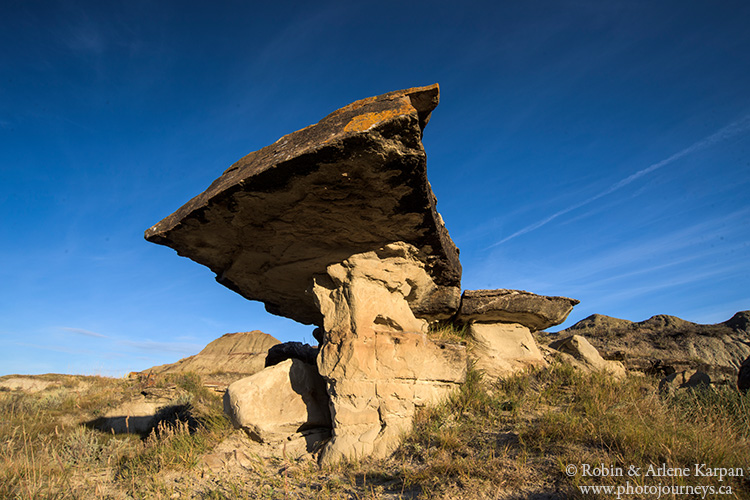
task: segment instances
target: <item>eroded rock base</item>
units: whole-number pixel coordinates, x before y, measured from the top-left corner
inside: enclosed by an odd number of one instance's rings
[[[384,457],[398,445],[400,437],[411,425],[416,408],[438,402],[466,379],[466,353],[463,345],[433,342],[426,336],[427,322],[414,316],[409,304],[419,302],[421,297],[430,295],[435,286],[419,258],[417,248],[398,241],[374,251],[354,255],[340,263],[328,266],[326,275],[316,276],[311,290],[324,317],[324,337],[318,360],[319,372],[327,382],[332,418],[332,438],[323,450],[320,461],[327,463],[370,455]]]
[[[396,448],[403,433],[409,430],[417,408],[439,402],[446,397],[466,379],[466,353],[463,345],[432,342],[425,334],[396,332],[388,333],[379,332],[367,337],[349,338],[337,343],[329,342],[324,346],[319,359],[319,369],[328,382],[334,436],[324,449],[321,459],[323,463],[332,463],[342,459],[352,459],[370,455],[384,457]]]

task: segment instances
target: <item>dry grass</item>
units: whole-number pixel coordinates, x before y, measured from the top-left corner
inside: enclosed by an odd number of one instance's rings
[[[445,404],[419,412],[414,428],[391,458],[384,460],[362,460],[321,469],[312,461],[263,457],[251,454],[242,467],[213,472],[202,462],[221,440],[234,435],[223,415],[219,396],[205,389],[195,375],[173,376],[144,381],[59,376],[57,385],[37,393],[0,392],[0,499],[157,499],[180,498],[221,499],[363,499],[612,498],[616,495],[581,494],[579,485],[623,486],[629,478],[567,476],[566,465],[603,464],[618,467],[660,465],[694,468],[694,464],[706,463],[708,467],[747,467],[750,454],[750,399],[729,388],[658,395],[654,379],[631,377],[620,383],[602,375],[580,374],[567,365],[557,364],[548,369],[531,371],[495,384],[486,383],[478,372],[470,372],[466,385]],[[106,434],[82,425],[126,398],[139,393],[144,383],[164,387],[177,385],[184,391],[178,411],[168,414],[148,437]],[[744,478],[667,478],[670,485],[732,486],[734,495],[721,498],[750,498],[750,483]],[[639,478],[637,484],[657,484],[665,478]],[[628,498],[656,498],[651,495],[629,495]]]
[[[445,322],[438,322],[430,326],[428,333],[428,335],[432,340],[440,342],[465,343],[467,342],[467,325],[460,325],[447,321]]]

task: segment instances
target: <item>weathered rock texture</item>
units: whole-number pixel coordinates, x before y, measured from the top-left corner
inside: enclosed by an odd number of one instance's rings
[[[574,306],[578,304],[578,300],[565,297],[543,296],[520,290],[498,289],[494,290],[468,290],[464,291],[461,302],[461,306],[457,316],[458,322],[467,323],[471,321],[511,323],[518,323],[533,331],[542,330],[564,322]]]
[[[230,372],[251,375],[263,369],[268,350],[280,342],[270,335],[256,330],[256,331],[226,334],[210,343],[197,354],[180,360],[175,363],[156,366],[141,372],[146,374],[179,373],[191,372],[199,374],[211,374],[217,372]]]
[[[249,299],[263,301],[269,312],[322,327],[323,316],[309,291],[313,275],[326,274],[326,268],[359,253],[368,252],[397,241],[411,244],[431,283],[406,299],[417,317],[431,319],[450,317],[459,304],[461,268],[457,251],[436,209],[436,200],[426,176],[426,156],[421,142],[422,132],[440,98],[437,85],[393,92],[361,100],[335,111],[316,124],[280,138],[277,142],[242,158],[200,194],[146,232],[147,240],[169,246],[179,253],[209,267],[216,275],[217,281]]]
[[[750,355],[750,332],[748,328],[749,310],[736,313],[729,321],[712,325],[703,325],[690,322],[671,316],[659,315],[642,322],[632,322],[600,315],[593,315],[560,332],[545,335],[547,340],[556,340],[576,334],[585,336],[605,359],[621,360],[627,369],[665,376],[688,370],[698,370],[708,375],[713,383],[724,383],[735,384],[741,363]]]
[[[455,322],[468,324],[468,335],[471,340],[469,356],[475,367],[483,371],[488,378],[493,379],[505,377],[531,366],[543,366],[547,364],[531,333],[563,322],[579,301],[564,297],[549,297],[518,290],[499,289],[495,290],[465,290],[462,296],[461,307],[455,318]]]
[[[579,335],[573,335],[571,336],[551,343],[550,347],[557,350],[557,357],[569,363],[575,367],[589,371],[600,371],[608,373],[616,378],[621,379],[626,376],[626,369],[620,361],[605,360],[595,348],[583,337]]]
[[[419,293],[429,277],[415,247],[401,242],[387,245],[374,251],[352,256],[342,262],[328,266],[326,274],[316,276],[312,291],[323,314],[325,336],[318,359],[319,372],[327,380],[333,419],[333,437],[324,450],[323,462],[334,462],[342,458],[355,458],[369,455],[384,456],[397,446],[399,436],[410,427],[416,407],[437,402],[466,379],[466,356],[464,346],[433,342],[426,336],[427,322],[415,316],[409,305],[409,298]]]
[[[473,362],[476,369],[481,370],[488,379],[497,379],[505,377],[529,367],[540,366],[546,366],[547,364],[528,328],[522,325],[514,323],[488,323],[472,322],[468,328],[468,335],[471,340],[471,346],[469,350],[469,359]]]
[[[320,441],[330,435],[331,417],[329,410],[325,384],[314,366],[297,359],[289,359],[276,365],[266,368],[255,374],[237,381],[229,386],[224,397],[224,407],[235,427],[244,429],[250,437],[264,443],[282,443],[287,442],[304,443],[306,450],[311,452],[316,440]]]

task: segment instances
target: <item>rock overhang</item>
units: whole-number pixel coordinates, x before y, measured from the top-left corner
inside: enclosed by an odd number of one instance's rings
[[[413,246],[436,286],[427,296],[409,303],[415,314],[426,319],[448,318],[459,306],[461,268],[457,251],[436,209],[436,200],[427,178],[425,153],[421,143],[422,132],[439,100],[438,85],[402,90],[357,101],[326,116],[322,121],[281,138],[273,144],[245,156],[229,168],[204,191],[146,232],[145,239],[174,248],[176,252],[208,267],[216,274],[217,281],[247,298],[262,301],[269,312],[320,326],[323,320],[310,289],[312,277],[326,272],[327,267],[356,254],[376,250],[399,241]]]
[[[501,289],[493,290],[465,290],[463,294],[460,309],[455,319],[460,323],[468,323],[473,321],[488,322],[513,323],[521,324],[533,331],[543,330],[552,326],[560,324],[565,321],[572,310],[580,301],[568,297],[552,296],[544,296],[521,290]]]

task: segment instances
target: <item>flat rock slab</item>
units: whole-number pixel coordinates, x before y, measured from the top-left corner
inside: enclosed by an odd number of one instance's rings
[[[146,239],[169,247],[214,271],[217,281],[249,299],[262,301],[268,311],[307,324],[322,325],[322,316],[309,291],[313,274],[324,274],[328,265],[344,261],[349,256],[377,249],[394,242],[405,242],[419,249],[419,256],[436,285],[430,295],[411,299],[410,306],[417,316],[428,320],[452,316],[459,306],[461,268],[456,249],[436,209],[436,201],[426,175],[426,156],[421,142],[422,132],[440,98],[437,84],[393,92],[361,100],[335,111],[316,124],[294,132],[236,162],[205,190],[171,215],[146,231]]]
[[[457,320],[464,323],[475,321],[491,323],[498,322],[521,324],[533,331],[543,330],[550,327],[564,322],[574,306],[578,304],[578,300],[565,297],[549,296],[543,296],[520,290],[498,289],[494,290],[466,290],[463,294]]]

